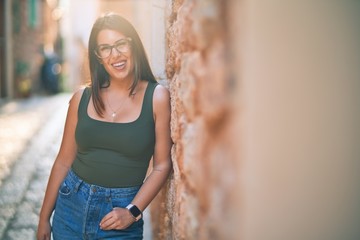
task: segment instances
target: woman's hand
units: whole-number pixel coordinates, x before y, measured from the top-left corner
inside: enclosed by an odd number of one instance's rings
[[[51,234],[51,226],[49,221],[41,221],[40,219],[37,232],[37,240],[50,240]]]
[[[100,228],[103,230],[112,230],[114,229],[119,230],[124,229],[131,225],[131,224],[135,222],[135,219],[127,208],[119,208],[115,207],[111,212],[104,216],[100,223]]]

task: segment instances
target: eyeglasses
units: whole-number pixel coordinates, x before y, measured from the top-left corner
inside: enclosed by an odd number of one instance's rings
[[[130,49],[130,42],[133,40],[130,38],[125,38],[117,41],[114,45],[102,44],[97,47],[94,51],[95,55],[100,58],[105,58],[109,57],[112,53],[113,48],[115,48],[116,49],[118,53],[125,53],[129,51]]]

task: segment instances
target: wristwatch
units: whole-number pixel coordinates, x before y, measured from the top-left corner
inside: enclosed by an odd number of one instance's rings
[[[142,217],[142,213],[136,205],[130,204],[126,207],[128,209],[135,219],[135,221],[137,221],[141,219]]]

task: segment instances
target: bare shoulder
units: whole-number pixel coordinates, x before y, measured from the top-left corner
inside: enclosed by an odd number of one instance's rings
[[[80,87],[79,89],[75,91],[71,98],[69,102],[70,106],[73,105],[78,106],[79,103],[83,93],[86,87]]]
[[[170,93],[168,89],[163,86],[159,84],[155,87],[154,92],[154,102],[159,104],[169,102],[170,98]]]
[[[156,116],[169,116],[170,114],[170,93],[168,89],[163,86],[159,84],[155,87],[153,97],[153,106],[154,116],[156,120]]]

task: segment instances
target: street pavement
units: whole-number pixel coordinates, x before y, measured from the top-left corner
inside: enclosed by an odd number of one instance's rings
[[[38,217],[48,178],[53,162],[60,146],[63,128],[68,105],[71,95],[65,93],[47,97],[43,96],[36,96],[28,99],[6,102],[0,102],[0,239],[5,240],[31,240],[35,239]],[[151,229],[150,216],[146,210],[144,216],[145,223],[144,230],[144,240],[151,240]]]

